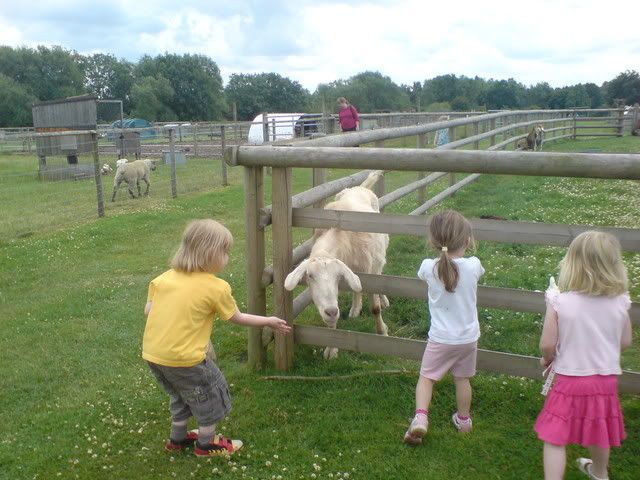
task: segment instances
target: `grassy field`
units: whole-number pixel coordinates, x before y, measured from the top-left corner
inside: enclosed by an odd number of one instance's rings
[[[324,362],[320,348],[296,347],[296,374],[310,376],[402,370],[407,373],[310,382],[270,381],[246,369],[246,330],[216,322],[213,340],[234,397],[234,410],[219,428],[222,433],[245,440],[246,448],[231,459],[197,459],[187,454],[166,454],[162,448],[169,424],[166,398],[139,357],[144,320],[142,313],[148,281],[164,269],[186,223],[192,218],[211,217],[224,221],[236,238],[230,264],[222,276],[231,283],[240,308],[246,307],[242,171],[230,170],[230,187],[221,188],[215,176],[206,191],[197,190],[173,200],[160,192],[160,175],[152,183],[152,196],[141,200],[124,200],[109,208],[106,219],[95,219],[79,195],[68,209],[56,208],[63,187],[52,193],[52,204],[35,186],[23,185],[29,193],[17,195],[6,185],[0,185],[2,216],[0,223],[0,417],[3,434],[0,443],[0,478],[107,478],[354,479],[428,478],[441,479],[541,479],[541,446],[531,429],[542,403],[539,381],[480,373],[474,380],[474,432],[466,437],[456,434],[448,419],[455,406],[451,380],[438,385],[431,411],[431,428],[424,446],[415,449],[400,443],[412,410],[417,363],[386,357],[341,352],[336,362]],[[496,176],[484,176],[436,208],[454,207],[472,218],[486,213],[514,220],[640,227],[638,182]],[[477,252],[487,271],[482,284],[543,290],[564,249],[480,242]],[[480,308],[481,348],[535,355],[541,327],[541,316]],[[640,468],[640,398],[627,395],[622,397],[629,439],[612,454],[611,479],[635,479]],[[424,339],[429,325],[424,302],[393,297],[385,316],[392,335]],[[398,236],[392,238],[385,273],[412,276],[427,252],[424,241]],[[572,151],[639,152],[640,139],[633,137],[548,143],[545,150]],[[626,255],[633,300],[640,300],[640,255]],[[341,319],[340,328],[374,332],[373,320],[367,313],[360,319]],[[640,370],[640,351],[636,328],[634,346],[622,357],[625,369]],[[388,212],[407,212],[417,204],[413,195],[389,207]],[[294,174],[294,190],[301,191],[310,185],[310,171]],[[415,177],[394,172],[386,177],[388,190]],[[219,170],[204,163],[190,173],[196,181]],[[300,318],[301,323],[320,325],[318,314],[309,307]],[[15,157],[0,157],[0,173],[16,167]],[[570,464],[567,479],[582,478]],[[341,311],[348,310],[349,296],[341,297]],[[583,451],[570,448],[569,462]],[[428,190],[432,194],[445,187],[444,182]],[[296,238],[304,239],[308,231],[295,231]],[[332,170],[332,178],[345,173]]]

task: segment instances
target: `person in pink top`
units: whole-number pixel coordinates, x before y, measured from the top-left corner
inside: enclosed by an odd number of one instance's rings
[[[354,131],[359,130],[359,123],[360,125],[359,115],[356,109],[353,105],[350,105],[345,97],[339,97],[337,101],[339,109],[339,121],[341,128],[342,132]]]
[[[578,469],[592,479],[607,480],[610,446],[619,447],[625,436],[623,417],[617,391],[617,375],[621,375],[620,356],[621,350],[631,345],[632,338],[630,318],[628,312],[631,304],[627,289],[627,276],[618,240],[610,234],[596,231],[586,231],[574,239],[560,264],[559,289],[547,290],[546,295],[547,307],[540,344],[542,354],[541,365],[550,368],[555,376],[555,381],[533,428],[544,443],[543,455],[545,480],[563,479],[566,461],[565,446],[573,443],[588,448],[591,458],[578,458],[577,463]]]

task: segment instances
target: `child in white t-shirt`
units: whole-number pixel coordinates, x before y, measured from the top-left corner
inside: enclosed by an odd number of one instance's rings
[[[448,210],[432,216],[429,228],[430,244],[441,253],[437,259],[424,259],[417,276],[428,284],[428,300],[431,323],[416,390],[416,408],[415,415],[404,437],[404,442],[413,445],[420,444],[428,428],[428,410],[432,395],[434,383],[442,379],[449,370],[454,377],[456,392],[457,410],[451,418],[459,432],[469,432],[472,427],[470,412],[472,392],[469,378],[475,375],[477,350],[477,341],[480,335],[476,303],[477,282],[485,272],[477,257],[464,258],[465,249],[473,245],[472,227],[469,221],[456,211]]]

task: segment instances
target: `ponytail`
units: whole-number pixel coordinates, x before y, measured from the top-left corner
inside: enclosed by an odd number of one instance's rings
[[[440,256],[434,267],[434,272],[443,284],[447,292],[453,293],[458,284],[459,276],[459,272],[458,267],[449,255],[448,250],[454,252],[474,245],[471,226],[470,222],[459,213],[452,210],[447,210],[434,215],[431,219],[429,225],[429,237],[431,245],[436,249],[440,251]]]
[[[446,247],[442,247],[442,251],[436,265],[437,273],[437,277],[441,280],[445,287],[446,291],[452,293],[455,289],[458,283],[459,275],[458,267],[447,254]]]

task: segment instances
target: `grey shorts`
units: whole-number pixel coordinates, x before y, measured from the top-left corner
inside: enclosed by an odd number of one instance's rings
[[[184,421],[193,415],[199,426],[208,426],[219,422],[231,411],[231,399],[226,380],[222,373],[211,359],[207,358],[200,364],[190,367],[169,367],[147,362],[152,372],[170,398],[170,411],[173,422]]]

